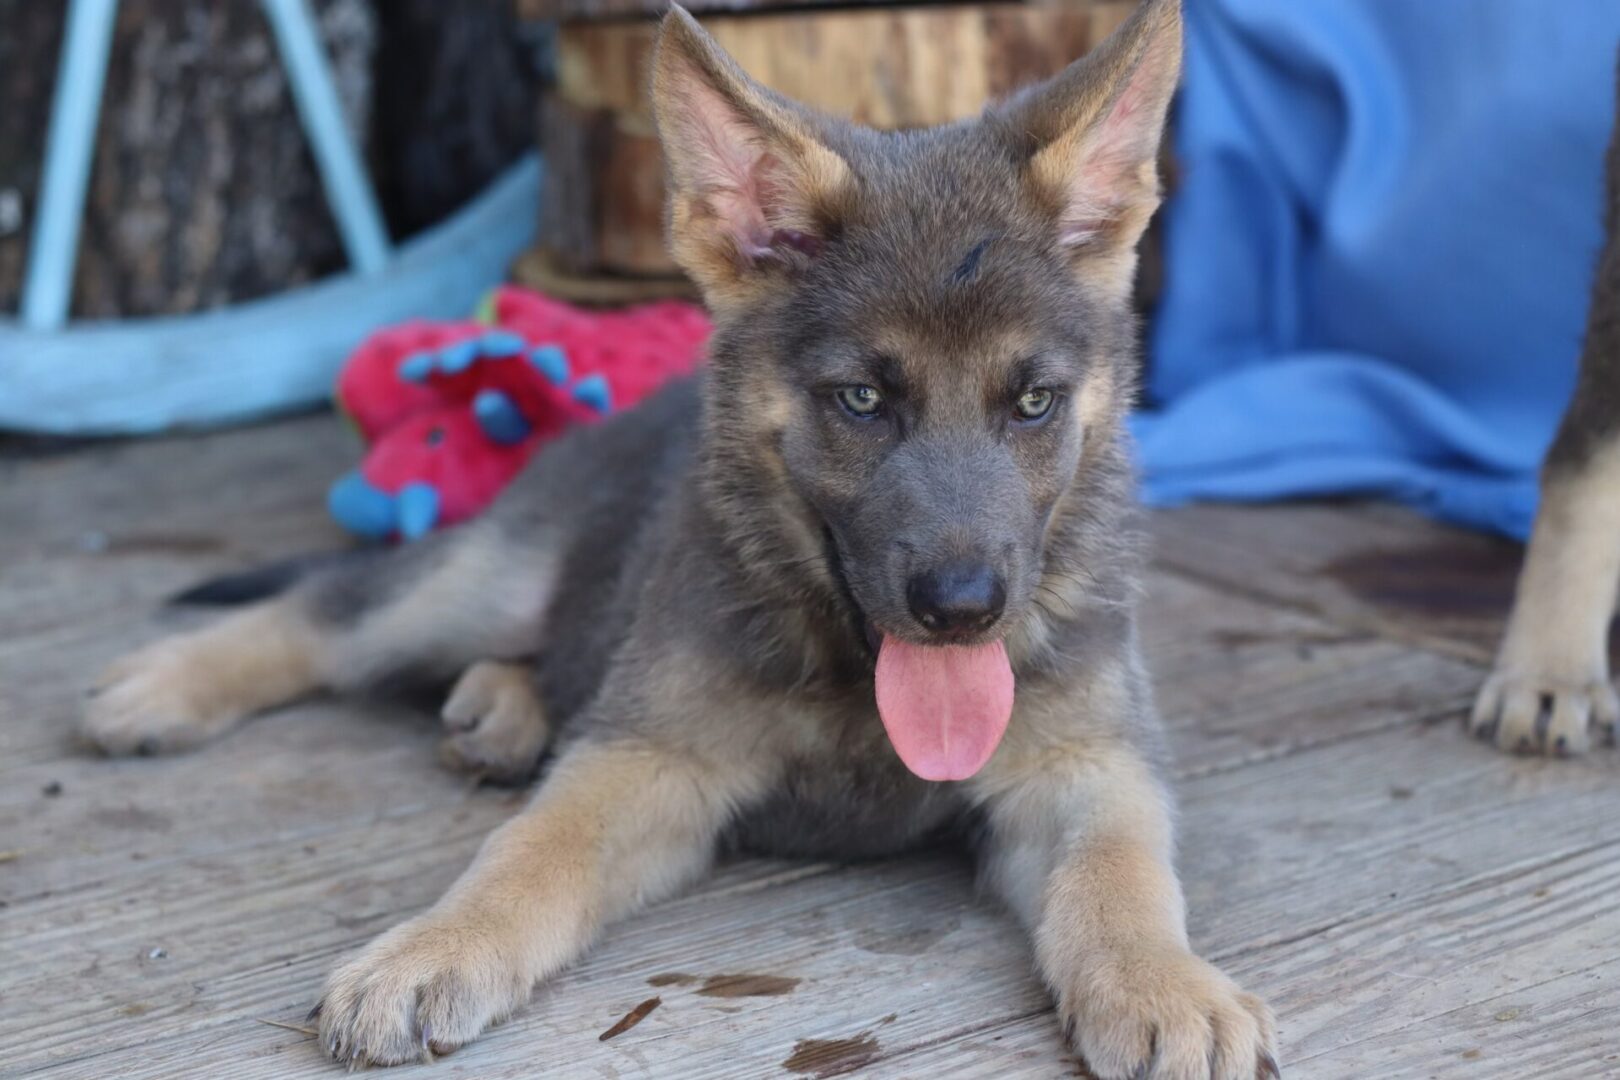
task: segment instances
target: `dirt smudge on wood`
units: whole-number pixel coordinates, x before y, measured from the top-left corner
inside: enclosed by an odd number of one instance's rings
[[[650,977],[646,980],[648,984],[654,987],[681,986],[687,986],[695,984],[701,981],[699,976],[678,972],[673,973],[663,973]]]
[[[915,956],[926,953],[940,941],[959,927],[959,920],[953,917],[935,925],[900,929],[868,928],[857,933],[853,942],[860,950],[877,954]]]
[[[132,804],[121,807],[109,807],[93,810],[88,817],[96,824],[115,829],[155,832],[169,832],[173,826],[173,820],[166,815],[141,808]]]
[[[1370,632],[1350,631],[1320,631],[1291,630],[1273,631],[1241,628],[1228,628],[1214,630],[1210,635],[1212,642],[1221,649],[1230,650],[1267,645],[1289,645],[1298,648],[1310,649],[1367,642],[1377,639]]]
[[[707,978],[697,993],[704,996],[726,998],[768,996],[780,996],[792,992],[800,982],[799,978],[754,974],[721,974]]]
[[[1373,548],[1353,552],[1324,565],[1320,571],[1362,600],[1379,608],[1436,620],[1476,620],[1493,624],[1505,616],[1511,603],[1522,550],[1509,542],[1470,538],[1406,548]]]
[[[790,1072],[812,1075],[818,1080],[850,1073],[874,1061],[880,1052],[880,1044],[870,1033],[863,1033],[853,1038],[832,1040],[804,1039],[797,1042],[792,1055],[781,1063]]]
[[[226,538],[217,535],[205,534],[153,532],[120,536],[107,536],[99,546],[92,540],[87,543],[92,553],[107,555],[209,555],[225,551],[229,547]],[[81,540],[82,547],[87,541]]]
[[[653,1011],[661,1005],[661,997],[653,997],[640,1003],[609,1028],[599,1035],[599,1041],[607,1041],[630,1030],[642,1021]]]

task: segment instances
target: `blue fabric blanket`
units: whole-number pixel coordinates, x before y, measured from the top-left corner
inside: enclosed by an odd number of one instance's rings
[[[1613,121],[1620,0],[1188,0],[1186,77],[1177,120],[1178,183],[1166,210],[1167,282],[1150,340],[1149,409],[1135,419],[1147,501],[1162,505],[1194,499],[1253,500],[1345,493],[1388,495],[1455,522],[1523,537],[1534,515],[1536,469],[1572,389],[1592,274],[1601,241],[1602,156]]]

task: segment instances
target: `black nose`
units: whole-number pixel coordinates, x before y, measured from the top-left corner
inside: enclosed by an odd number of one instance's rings
[[[1002,614],[1006,599],[1006,590],[1000,576],[988,565],[979,561],[959,560],[913,576],[907,584],[907,599],[911,612],[926,629],[936,632],[975,632],[988,627]]]

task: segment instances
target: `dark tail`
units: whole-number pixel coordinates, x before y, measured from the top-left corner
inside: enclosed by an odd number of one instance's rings
[[[209,579],[186,589],[169,598],[167,603],[174,605],[232,606],[250,603],[270,598],[285,592],[314,571],[346,562],[366,553],[365,548],[347,551],[325,552],[297,556],[252,569]]]

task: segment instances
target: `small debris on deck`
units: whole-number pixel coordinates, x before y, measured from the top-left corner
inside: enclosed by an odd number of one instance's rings
[[[662,1004],[661,997],[653,997],[640,1003],[613,1025],[599,1035],[599,1041],[605,1042],[626,1032],[637,1025]]]

